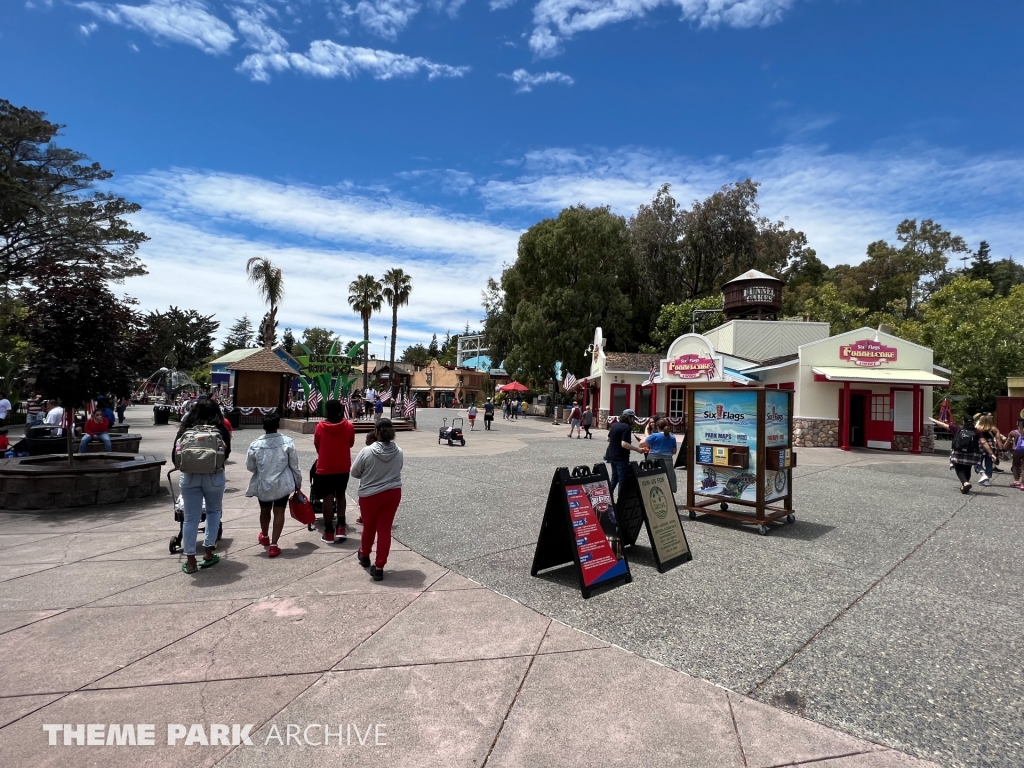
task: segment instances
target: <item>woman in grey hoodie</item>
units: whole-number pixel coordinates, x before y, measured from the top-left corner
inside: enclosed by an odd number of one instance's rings
[[[259,501],[261,531],[257,542],[268,549],[268,557],[277,557],[281,551],[278,543],[285,520],[284,511],[292,492],[301,489],[302,480],[297,450],[291,438],[278,434],[280,419],[277,415],[264,418],[263,425],[266,433],[252,442],[247,452],[246,467],[253,475],[246,493],[247,498],[255,496]],[[274,517],[272,535],[267,537],[272,508]]]
[[[395,431],[390,418],[381,418],[376,422],[375,433],[376,441],[361,450],[351,467],[351,477],[359,479],[358,497],[363,527],[360,547],[356,555],[362,567],[369,568],[373,580],[381,582],[390,549],[392,525],[401,499],[401,472],[404,460],[402,450],[394,443]],[[375,561],[371,565],[370,556],[376,537],[377,551]]]

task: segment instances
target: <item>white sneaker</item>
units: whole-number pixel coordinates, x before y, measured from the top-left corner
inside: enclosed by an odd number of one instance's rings
[[[989,477],[983,473],[979,479],[979,485],[988,487],[992,484]]]

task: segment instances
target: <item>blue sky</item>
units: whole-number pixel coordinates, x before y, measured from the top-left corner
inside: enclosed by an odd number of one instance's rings
[[[627,216],[667,181],[685,204],[747,175],[762,182],[762,212],[805,231],[820,257],[830,264],[860,261],[869,242],[888,237],[904,217],[933,217],[971,242],[988,239],[996,257],[1024,258],[1024,99],[1024,3],[905,0],[197,0],[104,1],[6,0],[0,19],[0,81],[5,99],[41,110],[68,126],[62,140],[116,171],[116,189],[145,207],[136,223],[153,238],[142,250],[151,275],[130,280],[124,288],[149,308],[178,304],[216,313],[225,326],[246,311],[257,318],[263,313],[242,274],[247,257],[265,254],[285,267],[287,291],[280,326],[327,325],[350,337],[362,332],[343,300],[354,275],[402,265],[414,278],[414,297],[398,339],[401,346],[479,322],[483,282],[514,257],[519,232],[573,203],[604,204]],[[372,324],[371,339],[381,343],[391,324],[384,316]]]

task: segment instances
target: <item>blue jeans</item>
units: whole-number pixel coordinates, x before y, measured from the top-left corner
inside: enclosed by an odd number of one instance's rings
[[[624,481],[626,476],[629,464],[628,460],[624,461],[609,461],[611,468],[610,493],[613,493],[618,484]]]
[[[124,422],[125,408],[117,408],[116,411],[119,425]]]
[[[980,465],[984,474],[991,478],[993,474],[994,461],[992,456],[986,453],[984,453],[982,459],[981,463]]]
[[[94,436],[87,434],[84,435],[80,443],[79,453],[85,453],[90,442],[94,439],[98,439],[103,442],[106,451],[108,452],[112,451],[110,436],[106,433],[100,433]]]
[[[181,473],[179,484],[184,504],[184,518],[182,546],[186,556],[194,556],[196,552],[196,542],[203,509],[203,500],[206,504],[206,526],[204,540],[204,547],[213,547],[216,543],[222,515],[222,505],[226,482],[225,472],[203,474]]]

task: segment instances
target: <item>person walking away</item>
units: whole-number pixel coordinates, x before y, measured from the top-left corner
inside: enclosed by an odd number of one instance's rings
[[[352,422],[344,418],[342,402],[333,398],[325,403],[326,419],[317,425],[314,435],[314,445],[318,455],[315,479],[318,494],[323,500],[324,533],[320,539],[326,543],[342,542],[347,539],[345,514],[346,504],[346,493],[351,465],[351,449],[354,445],[355,431]],[[337,528],[334,519],[335,506],[338,511]]]
[[[467,411],[467,415],[471,426],[471,431],[475,431],[475,422],[477,415],[478,411],[475,403],[471,403]]]
[[[351,476],[360,480],[358,492],[360,511],[364,526],[357,556],[361,566],[370,569],[372,580],[381,581],[390,550],[392,525],[401,499],[401,473],[404,461],[403,452],[394,442],[395,432],[391,419],[383,418],[377,421],[374,433],[377,441],[362,449],[351,466]],[[376,556],[372,564],[369,558],[376,540]]]
[[[377,418],[381,417],[383,413],[383,403],[378,395],[374,400],[374,412]]]
[[[485,431],[490,431],[493,422],[494,414],[494,405],[491,398],[489,396],[486,400],[484,407],[484,427]]]
[[[609,428],[608,445],[604,459],[611,465],[611,472],[610,493],[613,493],[618,484],[624,480],[628,468],[630,452],[637,452],[643,455],[643,449],[632,444],[632,427],[636,419],[635,412],[631,409],[625,409],[618,420]]]
[[[1009,433],[1005,442],[1006,449],[1012,452],[1012,460],[1011,469],[1013,476],[1013,486],[1024,491],[1024,410],[1022,410],[1016,424],[1016,428]]]
[[[116,409],[118,424],[124,424],[125,412],[131,401],[126,397],[121,397],[118,402]]]
[[[979,485],[990,486],[994,471],[999,462],[998,453],[1001,439],[992,414],[985,413],[976,421],[976,426],[979,436],[979,445],[981,449],[981,465]]]
[[[302,478],[299,466],[298,453],[292,438],[278,434],[280,418],[276,415],[263,418],[263,427],[266,433],[251,443],[247,452],[246,467],[253,474],[245,495],[257,498],[260,508],[260,531],[257,543],[267,548],[267,555],[272,558],[280,555],[279,539],[285,522],[285,510],[290,496],[297,490],[301,490]],[[271,511],[273,511],[273,528],[268,538],[268,531],[271,521]]]
[[[520,402],[517,396],[512,402],[511,407],[511,414],[513,419],[517,420],[519,415]]]
[[[585,433],[584,439],[592,439],[591,429],[593,425],[593,412],[588,408],[582,413],[582,427]]]
[[[36,392],[32,390],[27,402],[27,426],[31,426],[41,425],[46,414],[46,401]]]
[[[981,460],[981,452],[979,437],[976,430],[973,417],[965,416],[963,424],[946,423],[933,418],[929,419],[952,433],[952,442],[950,458],[950,468],[954,470],[961,484],[961,493],[968,494],[972,487],[970,480],[972,468]]]
[[[676,437],[670,431],[671,427],[667,419],[662,418],[656,423],[657,431],[652,432],[641,441],[640,448],[647,450],[647,460],[661,460],[667,473],[672,492],[675,493],[677,489],[675,471],[673,464],[673,459],[678,449]],[[655,419],[651,418],[648,424],[653,424]]]
[[[104,414],[103,410],[97,407],[85,422],[84,427],[84,434],[80,442],[79,453],[87,453],[87,447],[91,441],[98,439],[103,443],[106,452],[112,452],[111,440],[108,433],[111,425],[110,421]]]
[[[183,550],[187,561],[181,565],[184,573],[193,574],[200,568],[210,567],[219,562],[219,556],[214,552],[220,527],[226,480],[224,466],[230,454],[231,432],[226,429],[221,411],[217,404],[204,397],[197,402],[183,420],[176,435],[173,453],[175,465],[181,470],[179,485],[184,503]],[[196,556],[198,530],[205,500],[206,524],[204,540],[204,559],[197,563]]]
[[[12,411],[12,405],[5,392],[0,391],[0,427],[4,426],[7,418]]]
[[[581,434],[582,411],[578,405],[574,400],[569,418],[570,426],[570,430],[567,436],[571,439],[573,435],[573,431],[576,430],[576,438],[580,440]]]
[[[509,420],[510,401],[507,396],[503,399],[502,406],[503,420]]]

